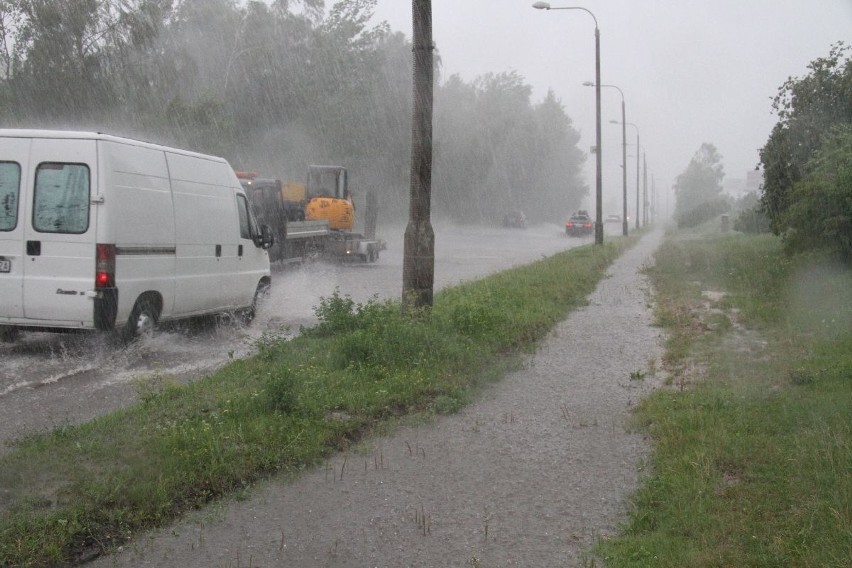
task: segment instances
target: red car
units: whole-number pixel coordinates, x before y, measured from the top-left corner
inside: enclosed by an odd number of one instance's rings
[[[565,230],[567,235],[580,237],[592,234],[594,229],[594,221],[587,215],[576,214],[572,216],[565,224]]]

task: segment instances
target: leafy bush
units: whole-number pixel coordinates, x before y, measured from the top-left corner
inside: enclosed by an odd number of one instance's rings
[[[275,374],[270,374],[266,382],[264,390],[269,407],[272,411],[285,413],[292,412],[296,407],[297,400],[296,383],[294,375],[285,369],[280,372]]]
[[[757,191],[751,191],[739,199],[735,200],[734,207],[735,215],[733,226],[733,230],[744,233],[753,234],[768,232],[770,231],[770,225],[768,217],[761,204],[759,195]]]
[[[360,329],[367,327],[370,322],[391,315],[390,313],[399,309],[388,303],[379,303],[375,298],[370,300],[365,304],[357,303],[348,296],[340,296],[339,289],[335,289],[331,297],[321,297],[319,303],[313,310],[319,321],[318,325],[302,330],[302,335],[313,337],[327,337]]]
[[[686,228],[695,227],[721,214],[726,213],[732,208],[727,198],[720,197],[710,201],[706,201],[691,209],[677,215],[676,219],[679,228]]]
[[[737,216],[734,221],[733,227],[735,231],[752,234],[770,232],[770,224],[767,216],[760,205],[756,205],[748,209],[741,211]]]
[[[789,230],[785,235],[786,243],[791,250],[825,249],[835,253],[847,262],[852,263],[852,124],[833,129],[814,160],[809,163],[805,177],[794,186],[791,203],[783,218]]]

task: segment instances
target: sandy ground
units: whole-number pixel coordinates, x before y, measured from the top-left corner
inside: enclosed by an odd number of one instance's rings
[[[583,307],[557,326],[526,366],[485,391],[480,400],[456,415],[439,418],[427,424],[403,427],[389,436],[369,440],[358,451],[342,454],[293,481],[271,480],[256,488],[243,500],[222,502],[192,513],[174,525],[139,537],[114,555],[96,560],[92,566],[181,567],[315,567],[582,566],[595,539],[614,533],[626,518],[629,494],[637,487],[649,446],[640,433],[631,432],[628,423],[633,405],[659,381],[650,375],[637,381],[637,371],[649,372],[661,360],[663,332],[651,324],[649,287],[641,271],[662,239],[661,231],[649,234],[616,262]]]

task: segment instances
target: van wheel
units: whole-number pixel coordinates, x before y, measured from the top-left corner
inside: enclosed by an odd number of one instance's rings
[[[269,293],[269,283],[260,283],[255,292],[251,306],[242,310],[237,313],[240,321],[243,325],[248,325],[255,319],[258,305],[261,300]]]
[[[140,298],[136,303],[125,327],[123,335],[127,342],[140,337],[152,337],[157,323],[158,316],[157,311],[150,301],[144,298]]]

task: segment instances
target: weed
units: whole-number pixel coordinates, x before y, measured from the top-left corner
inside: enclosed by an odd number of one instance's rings
[[[656,376],[657,372],[657,361],[656,357],[653,357],[649,359],[648,364],[648,373],[652,376]]]
[[[293,411],[296,407],[297,401],[296,380],[293,373],[286,369],[283,369],[279,372],[274,374],[269,373],[264,386],[264,391],[268,406],[272,411],[285,413]]]
[[[174,385],[172,377],[163,375],[156,373],[148,377],[137,380],[134,385],[136,393],[140,401],[144,404],[149,404],[156,400],[168,387]]]
[[[799,367],[800,368],[793,369],[789,371],[790,382],[794,385],[809,385],[814,383],[816,379],[816,375],[812,370]]]
[[[465,404],[464,400],[458,397],[453,397],[445,395],[442,395],[435,398],[432,403],[432,407],[437,414],[447,414],[445,415],[453,414],[459,411]]]
[[[630,372],[629,376],[631,381],[644,381],[646,374],[647,373],[641,370],[636,370],[631,372]]]
[[[431,516],[426,514],[424,506],[422,504],[420,509],[415,508],[415,522],[419,530],[423,536],[425,536],[431,533]]]
[[[272,356],[275,351],[286,339],[287,331],[264,331],[261,335],[255,342],[255,347],[259,357],[264,358],[268,358]]]

